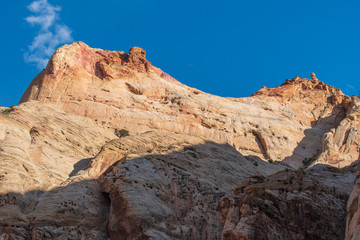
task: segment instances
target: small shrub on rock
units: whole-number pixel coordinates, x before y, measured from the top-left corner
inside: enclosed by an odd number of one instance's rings
[[[302,161],[304,169],[305,168],[307,168],[311,163],[312,162],[316,159],[313,157],[311,158],[306,158]]]
[[[122,137],[129,136],[129,132],[125,129],[120,129],[122,130],[115,129],[115,135],[120,138]]]
[[[2,111],[2,114],[7,115],[9,115],[14,109],[14,105],[11,105],[9,108]]]
[[[186,146],[185,148],[184,146],[184,151],[191,151],[196,152],[196,148],[191,146]]]

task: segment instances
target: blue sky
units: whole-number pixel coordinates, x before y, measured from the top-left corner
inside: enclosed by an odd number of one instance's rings
[[[53,49],[65,43],[73,41],[82,41],[93,47],[111,50],[120,50],[127,51],[132,46],[138,46],[147,50],[147,58],[155,65],[185,84],[216,95],[236,97],[249,96],[263,86],[274,87],[295,76],[309,77],[311,72],[315,72],[320,80],[339,88],[347,95],[357,95],[360,88],[359,74],[360,58],[360,1],[247,1],[233,0],[216,1],[134,0],[129,1],[115,0],[100,1],[84,0],[47,0],[21,1],[4,1],[0,10],[1,32],[0,43],[2,47],[0,102],[1,106],[16,105],[28,85],[47,59]]]

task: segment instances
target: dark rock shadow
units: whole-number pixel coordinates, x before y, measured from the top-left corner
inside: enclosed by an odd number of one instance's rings
[[[57,187],[48,191],[30,191],[23,194],[12,192],[0,195],[0,239],[69,239],[73,240],[78,239],[108,239],[107,224],[109,213],[109,207],[110,203],[107,195],[102,193],[100,186],[96,180],[82,180],[65,186]]]
[[[129,239],[140,239],[139,237],[161,239],[165,236],[171,239],[220,239],[223,228],[223,224],[217,210],[218,202],[225,196],[233,195],[233,188],[250,175],[261,175],[266,176],[285,169],[285,167],[278,164],[270,164],[255,156],[249,156],[245,157],[230,145],[208,142],[204,144],[187,146],[179,145],[176,151],[170,151],[147,154],[149,149],[137,150],[141,157],[135,157],[123,162],[118,162],[109,167],[99,179],[89,180],[81,180],[81,174],[75,174],[86,167],[91,159],[83,159],[74,165],[74,171],[69,175],[74,176],[70,184],[57,187],[48,191],[30,191],[24,194],[12,192],[0,195],[0,237],[12,239],[85,239],[120,239],[125,236]],[[107,192],[102,192],[110,185]],[[171,146],[163,146],[164,150]]]
[[[189,231],[188,236],[193,239],[214,239],[210,231],[216,232],[216,236],[221,236],[222,224],[216,212],[216,206],[221,197],[227,194],[231,194],[232,188],[244,177],[268,170],[269,164],[258,159],[248,160],[230,145],[208,142],[201,145],[181,146],[176,151],[169,150],[171,146],[163,146],[164,152],[154,152],[148,155],[148,148],[138,149],[138,153],[146,155],[134,158],[124,162],[116,162],[105,171],[102,177],[112,173],[113,167],[118,171],[124,171],[124,181],[120,182],[121,191],[128,189],[141,199],[146,199],[147,194],[159,194],[157,198],[160,202],[162,207],[172,208],[174,215],[170,215],[165,219],[158,218],[157,213],[159,209],[153,208],[151,214],[146,216],[146,212],[142,212],[140,221],[155,217],[153,222],[163,221],[186,226],[190,220],[194,221],[193,216],[186,213],[201,213],[196,218],[193,232]],[[73,171],[69,175],[72,179],[70,184],[57,187],[47,191],[29,191],[24,194],[12,192],[0,195],[0,239],[108,239],[108,224],[111,205],[120,211],[114,215],[121,215],[123,206],[133,206],[124,204],[132,197],[122,198],[114,193],[103,193],[103,187],[98,180],[82,180],[82,174],[75,175],[80,171],[86,169],[92,159],[88,158],[75,163]],[[164,177],[164,183],[155,181],[150,177],[154,174]],[[279,168],[271,165],[272,172],[276,172]],[[141,178],[136,178],[136,171],[142,173]],[[125,179],[127,174],[131,175],[135,179]],[[176,235],[169,233],[170,238],[176,239]],[[159,188],[163,189],[162,193],[156,192]],[[201,212],[196,212],[198,207],[201,207]],[[115,227],[122,229],[116,222]],[[120,205],[117,205],[119,200],[123,199]],[[110,202],[109,194],[113,196]],[[205,206],[197,205],[198,202]],[[150,226],[151,222],[145,224]]]
[[[304,131],[305,137],[299,142],[297,146],[293,151],[292,155],[284,158],[283,162],[293,167],[297,168],[301,167],[305,167],[313,162],[318,157],[322,150],[322,138],[324,134],[328,132],[333,128],[337,128],[342,120],[346,117],[346,109],[340,104],[333,108],[332,114],[327,117],[316,120],[311,122],[311,128]]]
[[[73,171],[69,174],[69,177],[75,176],[79,171],[87,169],[90,163],[93,158],[85,158],[87,159],[83,159],[74,164],[74,166],[72,167],[74,167]]]
[[[353,171],[357,167],[339,169],[324,164],[320,164],[306,170],[285,170],[266,177],[262,176],[253,176],[240,183],[234,190],[234,194],[226,196],[219,203],[218,210],[227,227],[223,229],[222,238],[227,239],[277,239],[281,240],[290,239],[320,239],[325,240],[332,239],[340,240],[344,239],[346,230],[347,201],[352,190],[352,186],[356,176]]]
[[[257,157],[245,157],[229,144],[220,144],[208,141],[204,144],[194,145],[177,145],[176,151],[168,152],[169,146],[157,146],[156,150],[152,149],[137,149],[136,152],[141,155],[145,153],[143,157],[137,157],[115,164],[105,171],[100,180],[104,186],[117,186],[107,188],[111,201],[111,212],[118,212],[109,221],[109,233],[112,239],[121,239],[120,235],[131,239],[220,239],[223,225],[216,209],[218,203],[223,196],[232,194],[233,188],[243,179],[251,175],[268,175],[285,169],[283,165],[266,163]]]

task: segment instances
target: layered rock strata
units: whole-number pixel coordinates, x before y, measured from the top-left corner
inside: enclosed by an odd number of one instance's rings
[[[0,114],[0,125],[2,134],[0,180],[1,189],[0,200],[0,236],[5,239],[108,239],[135,239],[141,236],[152,239],[182,239],[186,238],[215,239],[221,235],[222,224],[215,210],[219,199],[230,192],[237,181],[251,174],[260,174],[267,175],[285,168],[280,165],[267,163],[256,157],[244,157],[229,145],[222,145],[207,141],[203,138],[165,132],[149,132],[136,136],[131,136],[118,139],[109,130],[99,127],[94,120],[66,114],[52,104],[36,102],[29,102],[14,108],[8,116]]]
[[[109,193],[111,201],[109,224],[109,233],[112,239],[219,239],[222,229],[222,224],[216,210],[217,203],[222,196],[231,192],[237,181],[251,174],[270,174],[285,168],[280,165],[267,163],[258,158],[245,158],[229,145],[222,145],[211,142],[207,142],[200,138],[177,134],[149,132],[138,138],[129,138],[125,141],[119,140],[113,141],[104,146],[103,150],[94,159],[95,165],[99,162],[114,162],[108,158],[122,159],[101,176],[99,180],[102,184],[105,192]],[[124,155],[124,149],[131,153],[125,159],[118,157]],[[140,143],[133,146],[129,145],[130,141],[134,143]],[[149,153],[142,157],[144,151]]]
[[[275,88],[262,88],[249,98],[225,98],[214,96],[184,85],[153,65],[146,59],[144,49],[133,47],[128,52],[93,49],[81,42],[58,48],[48,65],[31,83],[17,107],[1,108],[0,121],[0,239],[344,239],[355,239],[359,236],[358,205],[358,180],[354,187],[356,162],[359,158],[359,98],[346,96],[338,89],[321,82],[311,73],[311,79],[296,77]],[[126,129],[131,136],[118,138],[114,133],[115,129]]]
[[[266,160],[284,161],[295,167],[301,167],[304,159],[317,158],[322,148],[321,139],[324,134],[337,127],[345,117],[351,100],[339,90],[316,79],[306,79],[297,77],[284,83],[281,87],[271,88],[264,87],[251,97],[245,98],[224,98],[211,95],[183,85],[159,69],[154,67],[145,57],[145,51],[139,48],[131,48],[128,55],[121,51],[107,51],[90,48],[81,41],[58,49],[52,57],[46,69],[35,77],[23,96],[20,103],[32,100],[57,103],[65,112],[91,118],[106,127],[122,129],[126,129],[133,135],[151,130],[172,132],[204,137],[215,142],[231,144],[243,155],[254,155]],[[333,160],[328,163],[338,165]]]
[[[324,163],[335,166],[340,167],[346,166],[359,159],[360,139],[360,123],[359,119],[360,115],[360,108],[359,99],[354,96],[350,104],[346,117],[342,120],[337,128],[333,128],[322,137],[322,142],[323,146],[322,151],[318,158],[316,162]]]
[[[9,114],[0,114],[0,239],[104,239],[108,238],[107,229],[107,221],[109,213],[109,201],[102,193],[97,180],[75,176],[77,172],[86,169],[92,157],[98,152],[103,144],[115,137],[114,133],[97,125],[92,119],[66,114],[53,104],[37,102],[29,102],[13,108]]]

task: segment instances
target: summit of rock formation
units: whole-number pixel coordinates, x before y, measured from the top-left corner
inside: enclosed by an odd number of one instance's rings
[[[313,72],[309,78],[295,77],[274,88],[263,87],[250,97],[236,98],[214,96],[183,84],[146,60],[146,50],[133,46],[128,52],[94,49],[79,41],[57,49],[45,69],[33,79],[17,106],[0,109],[0,239],[260,239],[357,239],[360,233],[358,217],[359,187],[354,182],[358,177],[360,117],[359,98],[346,96],[338,89],[318,80]],[[129,133],[119,137],[115,133],[119,131]]]

